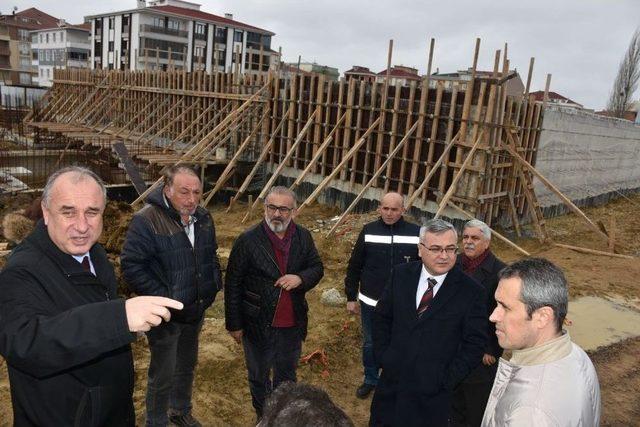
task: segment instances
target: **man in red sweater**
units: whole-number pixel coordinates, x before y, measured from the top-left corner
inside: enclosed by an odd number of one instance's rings
[[[323,266],[309,231],[293,222],[296,212],[296,202],[294,192],[284,187],[273,187],[265,199],[264,220],[240,235],[233,245],[227,269],[225,288],[225,308],[226,328],[236,341],[243,344],[253,405],[259,419],[262,415],[265,398],[281,383],[287,381],[296,381],[296,369],[301,350],[301,346],[307,332],[307,304],[305,298],[306,292],[316,286],[323,275]]]

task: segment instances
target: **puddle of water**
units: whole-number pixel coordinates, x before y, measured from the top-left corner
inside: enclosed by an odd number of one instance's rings
[[[572,321],[572,326],[564,326],[569,332],[573,341],[587,351],[602,346],[607,346],[624,339],[640,335],[640,312],[619,303],[596,297],[588,296],[569,301],[568,319]]]

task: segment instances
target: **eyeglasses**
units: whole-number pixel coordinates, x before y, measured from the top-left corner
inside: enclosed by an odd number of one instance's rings
[[[270,204],[267,204],[266,207],[269,213],[275,213],[277,210],[280,214],[287,215],[289,214],[295,209],[284,206],[278,206]]]
[[[445,247],[437,246],[433,246],[427,247],[424,243],[420,242],[420,246],[421,245],[428,251],[433,255],[439,255],[443,253],[443,252],[447,254],[449,256],[456,254],[458,250],[458,246],[449,246]]]

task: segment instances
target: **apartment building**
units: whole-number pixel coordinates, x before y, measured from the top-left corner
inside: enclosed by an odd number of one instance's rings
[[[6,85],[31,85],[36,74],[36,70],[32,67],[31,38],[30,31],[56,26],[58,19],[35,8],[30,8],[19,12],[14,9],[13,13],[5,15],[0,15],[0,81]]]
[[[90,24],[70,25],[61,19],[55,27],[31,31],[32,64],[37,73],[32,82],[41,86],[51,87],[53,83],[53,70],[68,68],[87,68],[89,63],[89,57],[91,50],[91,45],[89,41],[90,29]]]
[[[271,39],[275,33],[234,20],[232,15],[219,16],[199,10],[201,5],[181,0],[159,0],[147,2],[138,0],[136,9],[86,16],[84,21],[91,24],[91,43],[90,64],[92,68],[141,70],[170,69],[193,71],[199,70],[214,71],[232,71],[237,67],[244,72],[256,72],[261,67],[264,72],[279,62],[279,54],[271,49]]]

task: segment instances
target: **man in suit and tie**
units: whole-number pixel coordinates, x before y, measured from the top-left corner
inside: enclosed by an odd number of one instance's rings
[[[448,424],[453,390],[482,360],[487,339],[486,324],[485,292],[482,286],[466,275],[456,263],[457,233],[452,224],[439,219],[429,220],[421,229],[418,248],[421,261],[403,264],[395,268],[390,281],[377,305],[374,317],[373,340],[375,358],[382,368],[382,373],[372,401],[370,426],[444,426]]]

